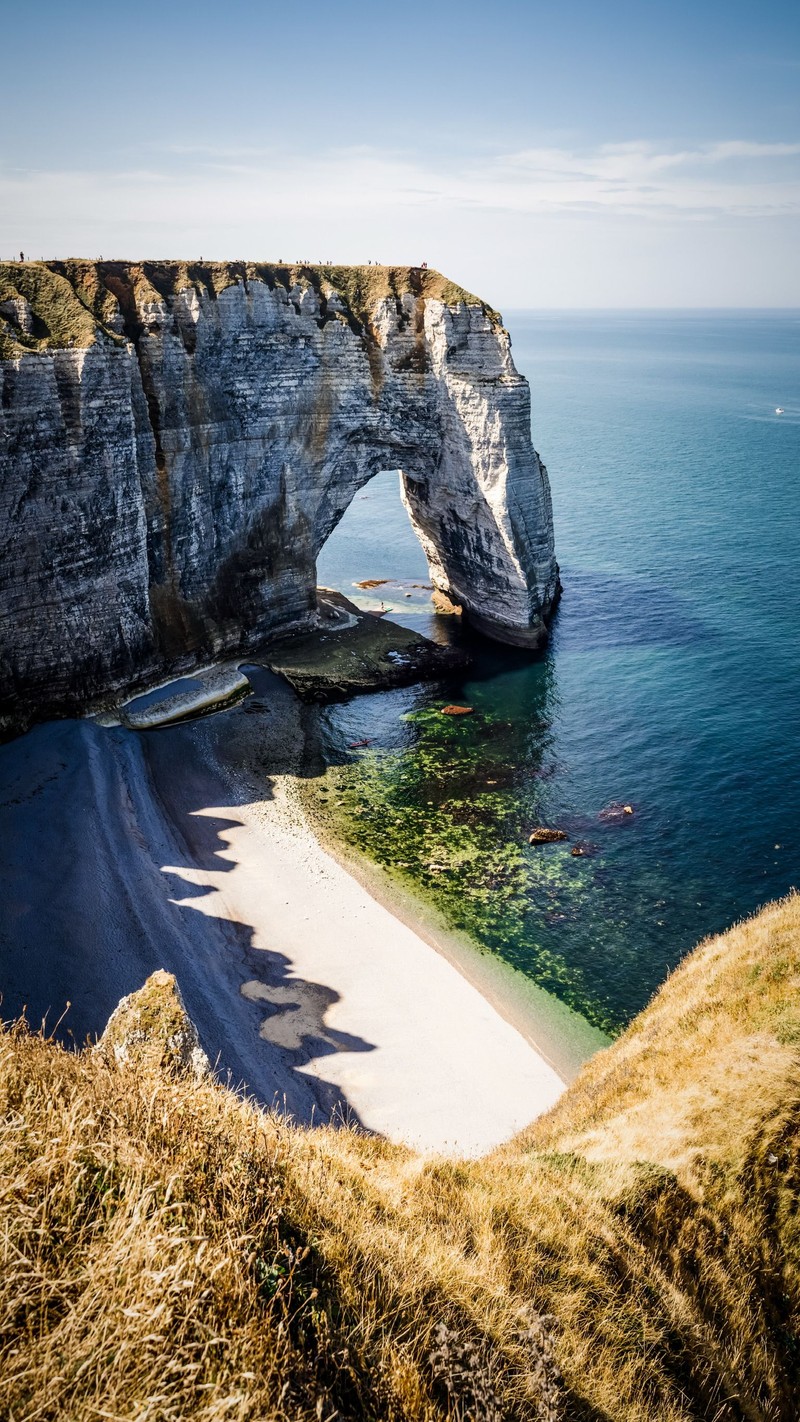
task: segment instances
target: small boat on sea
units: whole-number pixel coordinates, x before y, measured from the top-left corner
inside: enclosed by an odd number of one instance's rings
[[[776,407],[775,410],[775,414],[777,415],[781,415],[785,412],[783,407]]]

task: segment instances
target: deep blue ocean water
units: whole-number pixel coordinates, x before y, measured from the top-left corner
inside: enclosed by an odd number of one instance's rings
[[[564,996],[600,1024],[619,1026],[641,1007],[686,950],[800,882],[800,313],[512,313],[505,314],[517,366],[531,381],[534,441],[549,470],[564,594],[547,651],[534,658],[479,649],[475,674],[455,691],[501,728],[514,774],[498,791],[519,804],[534,786],[536,816],[592,846],[592,858],[574,859],[565,846],[535,871],[510,928],[476,930],[488,952],[497,950],[534,979]],[[425,582],[427,567],[399,499],[397,474],[384,474],[357,497],[320,556],[319,580],[354,594],[353,582],[370,576]],[[323,740],[331,759],[362,733],[392,748],[410,734],[403,714],[433,703],[430,688],[367,697],[323,714]],[[372,606],[383,591],[397,619],[426,631],[431,625],[426,594],[389,588],[360,596]],[[599,812],[613,800],[633,804],[635,814],[620,825],[600,821]]]

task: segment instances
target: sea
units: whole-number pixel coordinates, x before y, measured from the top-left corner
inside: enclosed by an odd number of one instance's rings
[[[497,958],[611,1035],[623,1028],[691,949],[800,883],[800,311],[567,312],[506,311],[516,365],[531,383],[533,440],[550,473],[563,595],[545,651],[532,655],[494,646],[432,611],[426,561],[400,501],[398,472],[382,472],[356,497],[318,559],[318,581],[431,636],[466,642],[473,658],[469,672],[450,682],[380,693],[309,713],[310,755],[317,761],[310,791],[345,841],[438,911],[484,955]],[[537,826],[562,829],[567,839],[540,847],[528,841]],[[442,716],[447,701],[471,707],[469,716]]]

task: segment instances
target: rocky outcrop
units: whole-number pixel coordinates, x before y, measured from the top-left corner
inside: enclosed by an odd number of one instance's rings
[[[378,470],[401,468],[405,502],[429,561],[433,583],[480,628],[498,639],[531,647],[541,640],[559,588],[547,476],[531,444],[528,385],[512,365],[509,339],[495,312],[433,272],[412,269],[261,266],[252,264],[88,263],[0,264],[0,693],[7,718],[69,708],[193,663],[252,647],[266,635],[315,625],[316,556],[359,488]]]
[[[279,639],[260,648],[259,658],[269,669],[284,677],[303,701],[323,703],[346,699],[353,695],[440,678],[466,670],[470,659],[462,649],[434,642],[379,615],[363,612],[343,595],[328,589],[319,589],[320,626],[318,630]]]
[[[161,969],[152,973],[140,989],[122,998],[110,1017],[96,1048],[111,1064],[139,1068],[147,1066],[174,1075],[191,1077],[198,1081],[210,1073],[210,1063],[200,1044],[198,1033],[188,1013],[175,976]]]

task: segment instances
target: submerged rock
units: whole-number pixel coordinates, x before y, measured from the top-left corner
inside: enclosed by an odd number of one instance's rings
[[[148,1065],[178,1075],[186,1075],[198,1080],[210,1072],[210,1063],[200,1044],[198,1034],[185,1006],[175,976],[163,970],[156,970],[146,981],[142,988],[122,999],[114,1010],[95,1049],[117,1065]]]
[[[609,823],[621,823],[634,816],[634,807],[630,803],[612,802],[599,811],[598,820]]]

